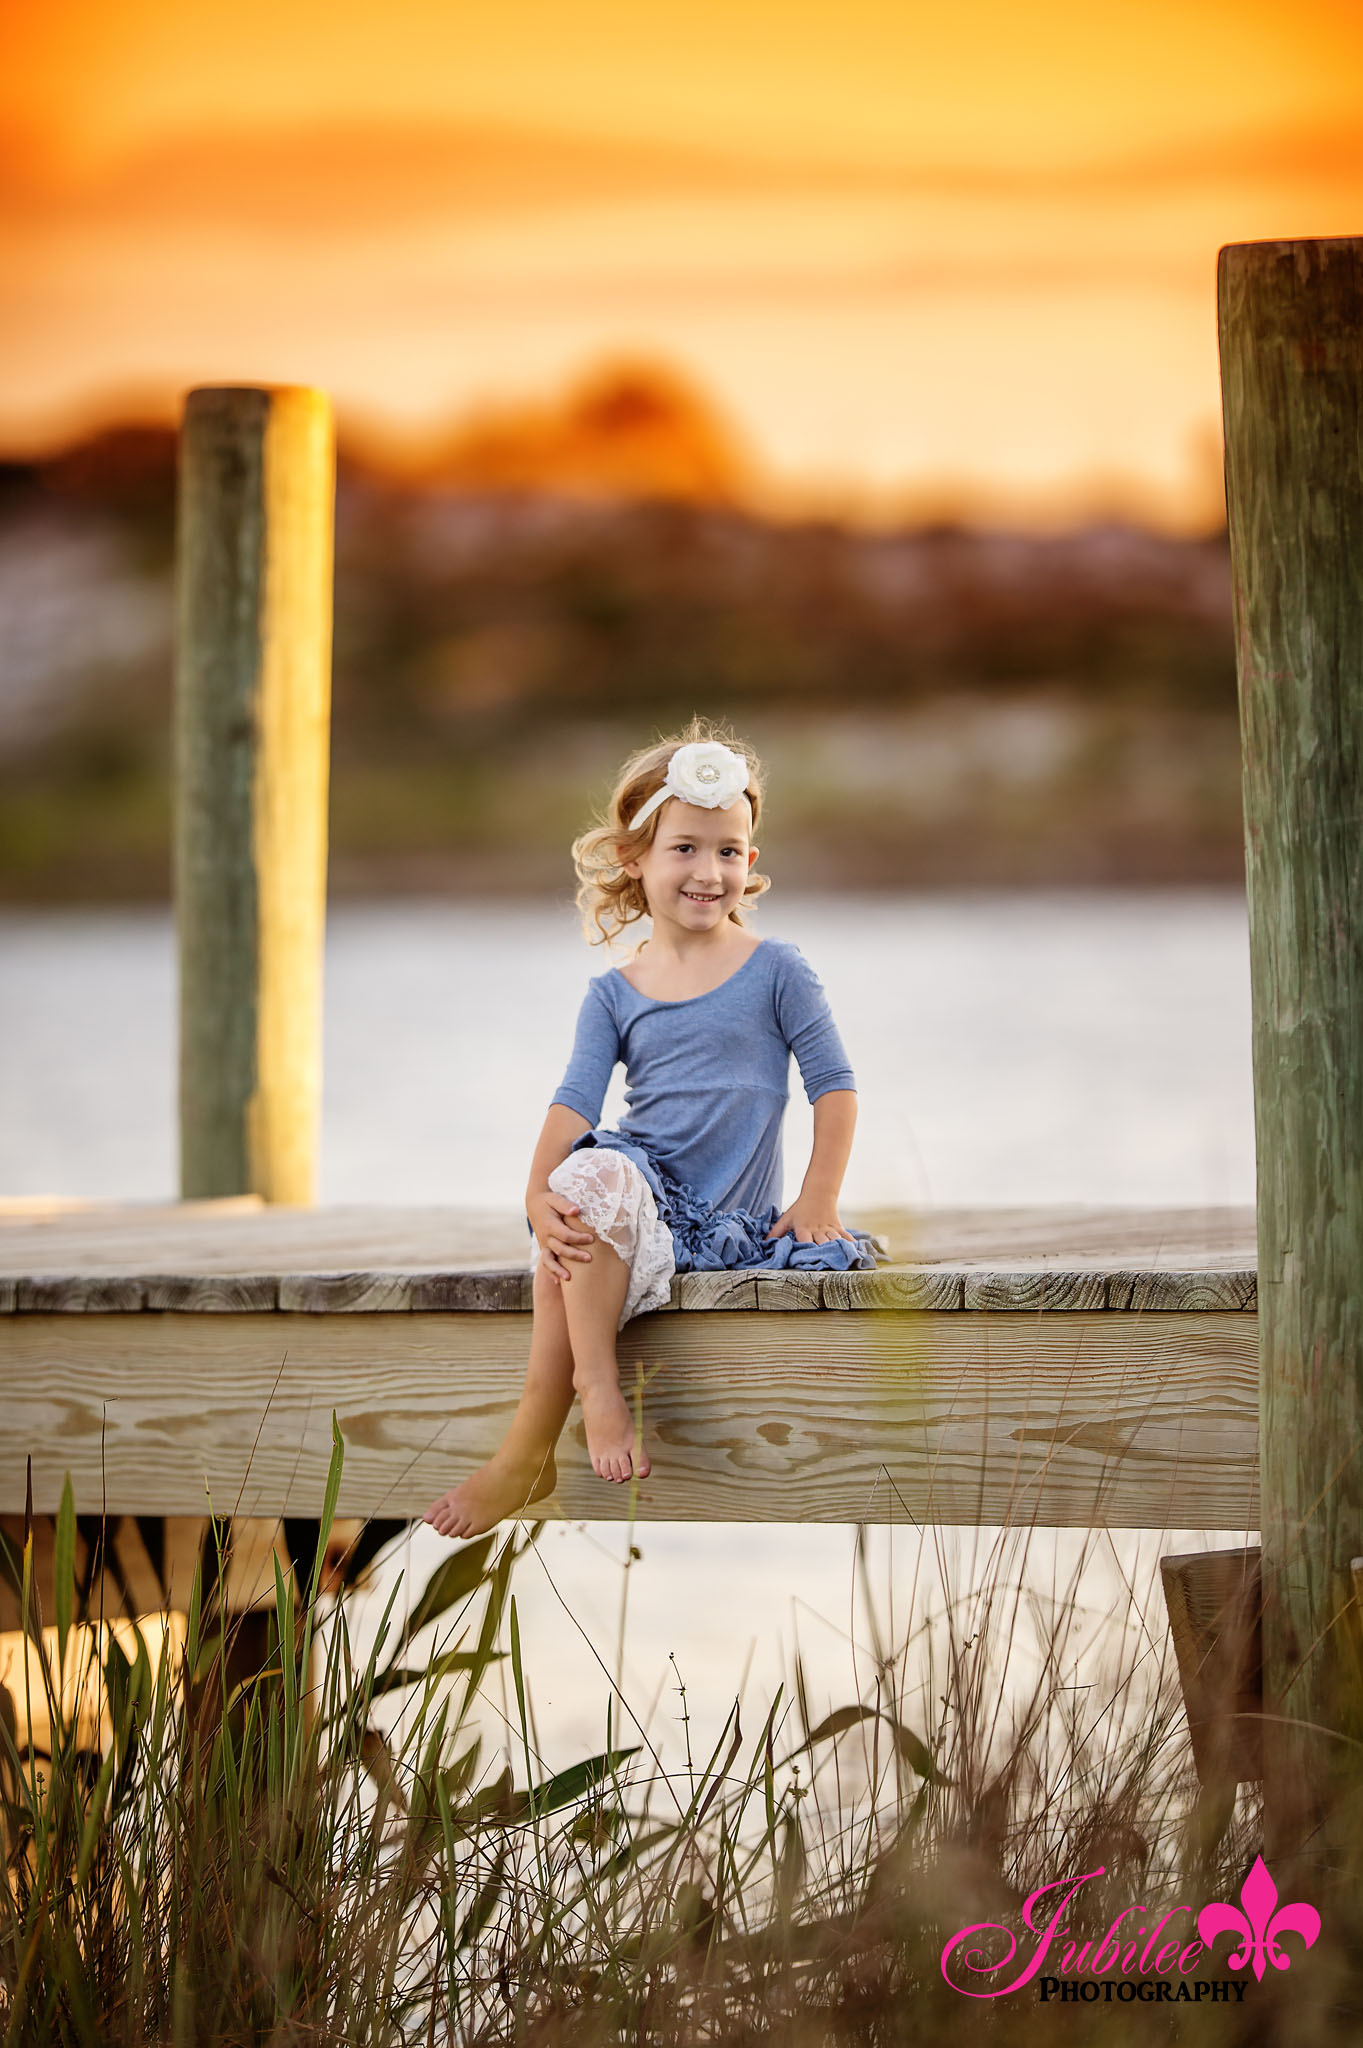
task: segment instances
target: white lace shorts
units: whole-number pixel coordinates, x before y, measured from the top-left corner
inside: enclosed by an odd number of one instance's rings
[[[671,1231],[659,1217],[655,1197],[647,1180],[632,1160],[613,1148],[598,1146],[576,1150],[549,1174],[548,1186],[578,1204],[580,1215],[575,1221],[612,1246],[631,1271],[618,1329],[634,1316],[667,1305],[675,1264]],[[538,1240],[532,1238],[530,1268],[533,1274],[541,1258]]]

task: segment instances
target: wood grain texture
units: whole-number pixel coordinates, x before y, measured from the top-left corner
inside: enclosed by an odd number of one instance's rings
[[[964,1274],[950,1269],[882,1267],[873,1272],[857,1270],[823,1275],[821,1294],[823,1307],[836,1310],[871,1309],[911,1311],[929,1309],[944,1312],[963,1309]]]
[[[1258,1162],[1259,1330],[1262,1349],[1264,1674],[1269,1723],[1266,1782],[1290,1800],[1293,1781],[1324,1788],[1341,1748],[1313,1743],[1309,1757],[1293,1722],[1357,1734],[1357,1668],[1351,1564],[1363,1523],[1363,1060],[1363,277],[1363,238],[1243,244],[1222,249],[1218,271],[1220,351],[1241,728]],[[1270,1831],[1285,1807],[1270,1789]]]
[[[436,1312],[460,1311],[479,1313],[529,1309],[532,1297],[532,1276],[525,1272],[467,1272],[405,1273],[375,1271],[356,1273],[323,1273],[280,1276],[279,1307],[284,1310],[307,1313]]]
[[[519,1311],[531,1307],[533,1280],[529,1272],[485,1273],[449,1272],[413,1276],[409,1282],[411,1310],[424,1313],[454,1311],[472,1312]]]
[[[701,1311],[757,1309],[757,1279],[751,1271],[720,1272],[688,1272],[677,1275],[677,1297],[681,1311]]]
[[[75,1313],[125,1313],[141,1311],[145,1305],[145,1284],[137,1277],[91,1276],[76,1274],[42,1274],[17,1279],[15,1309],[18,1314]]]
[[[1106,1306],[1105,1276],[1100,1272],[1070,1271],[1049,1269],[1032,1271],[968,1272],[964,1277],[964,1310],[987,1312],[1039,1312],[1067,1313],[1103,1310]]]
[[[1112,1309],[1134,1312],[1254,1312],[1257,1304],[1256,1276],[1254,1272],[1193,1272],[1119,1273],[1108,1275],[1108,1307]]]
[[[278,1279],[278,1307],[285,1312],[322,1313],[397,1312],[410,1310],[411,1276],[390,1272],[284,1273]]]
[[[756,1279],[756,1301],[760,1311],[790,1312],[816,1310],[821,1307],[821,1277],[818,1273],[795,1270],[766,1275],[758,1275]]]
[[[210,1313],[226,1313],[273,1310],[279,1306],[280,1282],[274,1275],[152,1275],[142,1278],[143,1305],[147,1310]]]
[[[620,1350],[624,1374],[643,1371],[654,1475],[638,1493],[642,1519],[1005,1522],[1245,1529],[1256,1526],[1256,1335],[1247,1316],[1075,1314],[1054,1316],[866,1311],[856,1315],[751,1316],[742,1312],[640,1317]],[[214,1512],[317,1514],[336,1409],[347,1447],[339,1513],[419,1516],[432,1498],[495,1449],[514,1409],[524,1371],[530,1317],[523,1314],[16,1317],[7,1334],[7,1420],[0,1446],[0,1509],[22,1508],[25,1454],[32,1449],[36,1508],[53,1512],[69,1469],[79,1510],[96,1510],[106,1484],[110,1510],[192,1514],[210,1493]],[[575,1518],[625,1518],[630,1503],[590,1473],[576,1410],[563,1439],[559,1490],[547,1512]]]

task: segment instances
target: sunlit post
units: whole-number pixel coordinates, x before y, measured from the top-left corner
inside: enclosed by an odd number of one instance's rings
[[[306,1204],[314,1200],[320,1091],[320,1003],[325,899],[335,439],[329,402],[319,391],[287,388],[204,388],[189,393],[181,429],[177,566],[176,812],[175,872],[180,972],[180,1113],[182,1198],[257,1192],[270,1202]]]
[[[1220,252],[1219,325],[1241,720],[1254,1023],[1254,1074],[1258,1165],[1258,1270],[1266,1788],[1272,1839],[1285,1855],[1329,1811],[1346,1839],[1352,1823],[1341,1766],[1363,1732],[1353,1558],[1363,1552],[1363,239],[1238,244]],[[1315,1858],[1325,1868],[1334,1858],[1322,1839]]]

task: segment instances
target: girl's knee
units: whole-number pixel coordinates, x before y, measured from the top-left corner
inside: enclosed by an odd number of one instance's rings
[[[596,1169],[598,1184],[609,1189],[613,1194],[622,1195],[630,1189],[634,1180],[642,1178],[639,1168],[622,1153],[610,1148],[598,1148],[600,1156]]]
[[[562,1285],[554,1278],[542,1255],[533,1272],[532,1303],[534,1312],[562,1315],[564,1311]]]
[[[646,1181],[635,1163],[613,1148],[595,1147],[570,1154],[549,1176],[550,1187],[576,1204],[578,1214],[569,1220],[578,1227],[593,1232],[596,1238],[625,1257],[632,1250],[635,1219],[648,1192]]]
[[[632,1160],[613,1148],[594,1147],[572,1153],[550,1172],[548,1183],[551,1188],[574,1199],[606,1193],[617,1200],[630,1192],[636,1181],[642,1182],[643,1176]]]

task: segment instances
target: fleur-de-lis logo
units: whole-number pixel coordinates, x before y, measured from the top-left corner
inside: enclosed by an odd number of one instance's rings
[[[1257,1856],[1239,1894],[1244,1909],[1218,1902],[1203,1906],[1198,1917],[1198,1936],[1210,1948],[1217,1936],[1228,1931],[1242,1938],[1240,1949],[1227,1957],[1227,1967],[1235,1971],[1251,1964],[1257,1979],[1262,1980],[1268,1962],[1281,1971],[1290,1968],[1291,1958],[1278,1944],[1283,1932],[1300,1933],[1307,1948],[1314,1944],[1320,1932],[1320,1917],[1316,1909],[1303,1901],[1278,1907],[1279,1892],[1261,1856]]]

